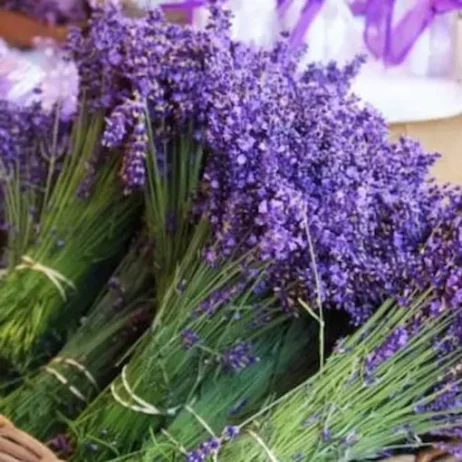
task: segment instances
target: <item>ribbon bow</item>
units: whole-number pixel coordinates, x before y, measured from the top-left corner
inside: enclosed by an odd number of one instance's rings
[[[289,39],[289,43],[293,46],[297,46],[301,44],[310,26],[324,4],[326,0],[307,0],[301,11],[299,20],[290,34]],[[280,17],[283,17],[292,5],[294,0],[278,0],[278,12]]]
[[[392,27],[393,12],[396,0],[350,0],[350,9],[355,16],[365,16],[366,24],[364,35],[365,43],[372,54],[377,58],[389,64],[396,65],[402,63],[420,36],[431,24],[435,16],[457,10],[462,10],[462,0],[418,0],[415,5],[399,22],[396,26]],[[310,26],[324,4],[326,0],[306,0],[301,12],[299,20],[290,34],[289,40],[292,46],[300,46]],[[284,16],[292,5],[294,0],[278,0],[278,9],[280,17]]]
[[[457,10],[462,10],[462,0],[419,0],[396,25],[392,26],[393,13],[396,0],[353,0],[350,7],[355,16],[365,16],[366,24],[364,35],[365,43],[372,54],[378,59],[382,59],[385,63],[393,65],[401,64],[423,32],[429,27],[437,15]]]

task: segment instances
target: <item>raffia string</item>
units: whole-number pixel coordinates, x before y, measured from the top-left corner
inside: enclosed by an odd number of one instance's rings
[[[155,406],[136,395],[129,384],[126,374],[126,366],[124,366],[121,372],[121,379],[124,390],[127,394],[136,404],[132,404],[121,397],[116,390],[115,383],[113,382],[110,388],[113,398],[121,405],[133,411],[149,415],[157,415],[162,416],[167,415],[171,416],[175,415],[179,407],[169,409],[162,411]]]
[[[195,411],[190,405],[186,405],[184,408],[187,412],[191,414],[208,433],[215,439],[219,439],[216,435],[213,430],[207,422],[198,414]],[[212,458],[213,462],[217,462],[218,460],[218,451],[217,451],[212,454]]]
[[[75,368],[82,373],[87,379],[94,387],[99,392],[99,387],[94,377],[86,367],[82,364],[75,360],[71,358],[56,357],[52,362],[58,364],[65,364]],[[82,401],[87,402],[87,399],[83,393],[75,386],[70,384],[69,380],[62,374],[50,365],[48,365],[43,369],[47,372],[52,375],[60,382],[67,387],[72,394]]]
[[[83,373],[90,383],[94,386],[97,391],[99,391],[99,387],[97,382],[96,380],[89,370],[81,363],[71,358],[55,357],[52,362],[57,363],[63,363],[67,365],[75,368],[81,372]]]
[[[71,281],[62,274],[57,271],[38,262],[26,255],[21,258],[22,263],[16,266],[15,269],[19,271],[27,269],[39,272],[48,278],[55,286],[59,292],[64,301],[67,301],[66,291],[63,285],[66,285],[72,289],[76,290],[76,288],[72,281]]]
[[[271,462],[278,462],[278,461],[276,457],[258,434],[250,430],[248,430],[248,434],[253,438],[254,438],[257,443],[263,448]]]
[[[52,375],[60,382],[64,385],[68,387],[69,391],[73,394],[79,399],[84,402],[87,402],[87,400],[83,393],[81,393],[79,389],[73,385],[70,384],[66,377],[65,377],[55,369],[50,366],[45,366],[44,369],[47,372]]]

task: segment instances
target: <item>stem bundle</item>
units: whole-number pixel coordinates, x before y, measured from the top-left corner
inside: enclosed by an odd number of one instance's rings
[[[24,385],[8,395],[0,403],[1,411],[24,430],[42,440],[46,440],[65,428],[67,422],[77,416],[82,410],[120,370],[120,360],[134,342],[143,331],[151,317],[149,294],[148,248],[140,242],[133,245],[90,311],[84,322],[56,357],[38,372],[25,378]]]
[[[80,117],[73,127],[71,139],[66,152],[61,159],[56,139],[57,134],[53,132],[47,157],[47,172],[40,188],[28,188],[26,193],[21,192],[24,180],[19,174],[10,176],[4,185],[8,219],[10,225],[8,270],[0,281],[0,358],[21,373],[36,364],[42,363],[61,343],[66,332],[74,330],[78,322],[100,290],[102,283],[114,269],[138,219],[140,200],[136,195],[124,199],[117,177],[121,161],[115,154],[103,156],[100,152],[100,140],[103,118],[101,114],[89,114],[83,108]],[[92,184],[87,197],[82,197],[81,189],[90,179]],[[100,163],[92,177],[88,166],[95,162]],[[40,156],[41,146],[36,146]]]

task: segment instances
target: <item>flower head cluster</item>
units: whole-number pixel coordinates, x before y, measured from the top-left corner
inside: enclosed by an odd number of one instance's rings
[[[202,462],[206,460],[211,456],[216,455],[222,446],[223,442],[234,440],[239,436],[240,430],[237,426],[230,425],[225,427],[222,433],[220,438],[212,437],[200,444],[198,448],[193,450],[186,453],[185,458],[186,462]]]
[[[370,377],[378,366],[382,363],[391,358],[398,352],[405,347],[408,342],[410,334],[407,326],[400,326],[395,329],[377,349],[366,358],[366,376]]]
[[[445,196],[445,205],[441,210],[437,221],[433,227],[418,256],[413,260],[412,269],[412,276],[420,288],[430,285],[434,287],[446,305],[456,307],[462,307],[462,195],[456,187],[455,189],[449,189]],[[433,310],[437,313],[444,307],[434,303]],[[458,335],[462,334],[462,330]]]
[[[356,322],[362,322],[388,295],[399,296],[411,283],[409,263],[417,255],[439,219],[450,192],[429,183],[426,175],[438,156],[425,153],[418,143],[405,139],[391,144],[384,120],[372,109],[363,105],[348,92],[348,84],[361,61],[354,62],[342,70],[331,64],[325,67],[312,65],[298,78],[291,73],[293,65],[281,58],[281,53],[254,50],[244,46],[231,43],[215,54],[215,62],[206,62],[209,105],[205,134],[210,153],[204,172],[203,180],[205,193],[201,210],[205,210],[213,227],[215,254],[220,257],[254,249],[259,260],[270,262],[271,285],[289,308],[299,297],[314,302],[320,298],[325,305],[347,309]]]
[[[52,121],[51,117],[43,113],[38,106],[22,107],[8,101],[0,100],[0,156],[2,181],[7,180],[13,173],[22,177],[24,188],[28,185],[35,185],[42,176],[45,166],[48,145],[41,145],[43,157],[37,154],[40,141],[44,139],[51,127]]]
[[[198,335],[192,330],[188,328],[185,328],[181,333],[181,339],[183,346],[186,350],[190,350],[194,345],[198,343],[200,339]]]
[[[222,362],[225,368],[233,372],[238,372],[258,362],[259,358],[253,354],[253,344],[244,341],[237,344],[225,351],[222,358]]]
[[[132,18],[125,16],[120,5],[111,1],[93,12],[88,34],[75,30],[71,35],[68,47],[78,64],[82,88],[89,105],[109,111],[104,139],[106,146],[121,147],[125,154],[122,177],[128,189],[135,189],[143,186],[145,180],[144,165],[147,137],[145,129],[145,111],[148,110],[156,140],[170,135],[197,114],[196,108],[201,96],[200,86],[204,55],[201,43],[204,39],[202,35],[191,30],[167,22],[160,10],[152,10],[143,17]]]
[[[201,462],[206,460],[210,456],[217,453],[221,446],[221,441],[217,438],[211,437],[206,441],[202,443],[199,448],[190,452],[186,454],[186,462]]]
[[[104,140],[107,146],[124,150],[124,160],[121,174],[129,190],[143,185],[145,181],[145,152],[149,141],[145,127],[149,114],[155,147],[188,127],[205,145],[207,153],[195,205],[197,212],[207,216],[212,228],[213,247],[204,254],[209,262],[252,251],[255,259],[269,265],[267,285],[275,291],[288,309],[299,299],[348,310],[356,324],[363,322],[385,298],[407,296],[416,285],[422,287],[432,283],[443,284],[452,304],[459,296],[457,264],[453,264],[451,278],[439,270],[445,258],[436,258],[437,252],[423,251],[430,236],[433,248],[442,245],[442,239],[432,234],[444,216],[454,215],[459,192],[432,184],[427,176],[438,155],[426,153],[419,144],[408,139],[389,142],[387,124],[376,111],[360,102],[350,91],[350,83],[362,61],[358,59],[342,69],[333,64],[308,66],[303,73],[296,74],[299,56],[290,53],[283,40],[271,50],[260,50],[230,40],[230,15],[212,1],[210,22],[205,33],[167,23],[158,9],[141,18],[127,18],[112,1],[105,6],[94,13],[88,35],[75,34],[71,46],[78,64],[83,88],[90,104],[109,110]],[[459,248],[443,252],[459,252],[460,246],[452,235],[452,243]]]

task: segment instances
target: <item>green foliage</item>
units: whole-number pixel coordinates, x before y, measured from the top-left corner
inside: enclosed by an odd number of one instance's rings
[[[8,219],[14,232],[9,235],[8,254],[9,269],[0,281],[0,358],[22,373],[34,365],[42,363],[63,339],[67,331],[75,328],[79,318],[85,313],[120,257],[140,215],[140,196],[124,197],[118,179],[120,160],[118,155],[105,156],[98,167],[90,195],[84,199],[79,196],[79,190],[84,182],[89,179],[88,164],[93,161],[95,152],[99,150],[103,116],[98,114],[90,115],[83,109],[80,118],[74,124],[72,138],[68,151],[59,162],[56,142],[51,143],[54,147],[48,155],[48,173],[44,191],[22,193],[18,178],[12,178],[6,182],[5,191]],[[31,207],[35,208],[40,222],[34,224],[30,212]]]
[[[58,355],[39,371],[26,377],[24,385],[8,395],[0,401],[0,412],[12,420],[21,428],[41,440],[47,440],[64,429],[68,420],[76,417],[82,410],[120,370],[119,360],[143,331],[152,316],[148,290],[150,281],[148,269],[148,248],[139,242],[132,246],[114,274],[123,294],[105,287],[91,309],[83,324],[70,339]]]
[[[287,461],[299,455],[301,459],[316,462],[347,461],[369,459],[390,448],[419,446],[419,441],[411,437],[447,428],[448,421],[437,418],[446,416],[447,412],[417,411],[417,406],[428,403],[445,390],[437,391],[437,386],[444,383],[443,372],[458,364],[460,357],[460,350],[441,357],[435,347],[435,341],[445,330],[452,319],[450,314],[446,313],[432,323],[423,324],[418,335],[412,336],[404,347],[380,364],[371,379],[367,377],[365,364],[368,356],[381,346],[389,334],[395,329],[422,315],[426,297],[419,297],[410,308],[403,308],[387,302],[362,328],[343,343],[341,348],[330,356],[323,370],[282,398],[267,406],[241,426],[242,435],[225,446],[219,455],[219,460],[232,462],[248,460],[265,462],[269,460]]]

